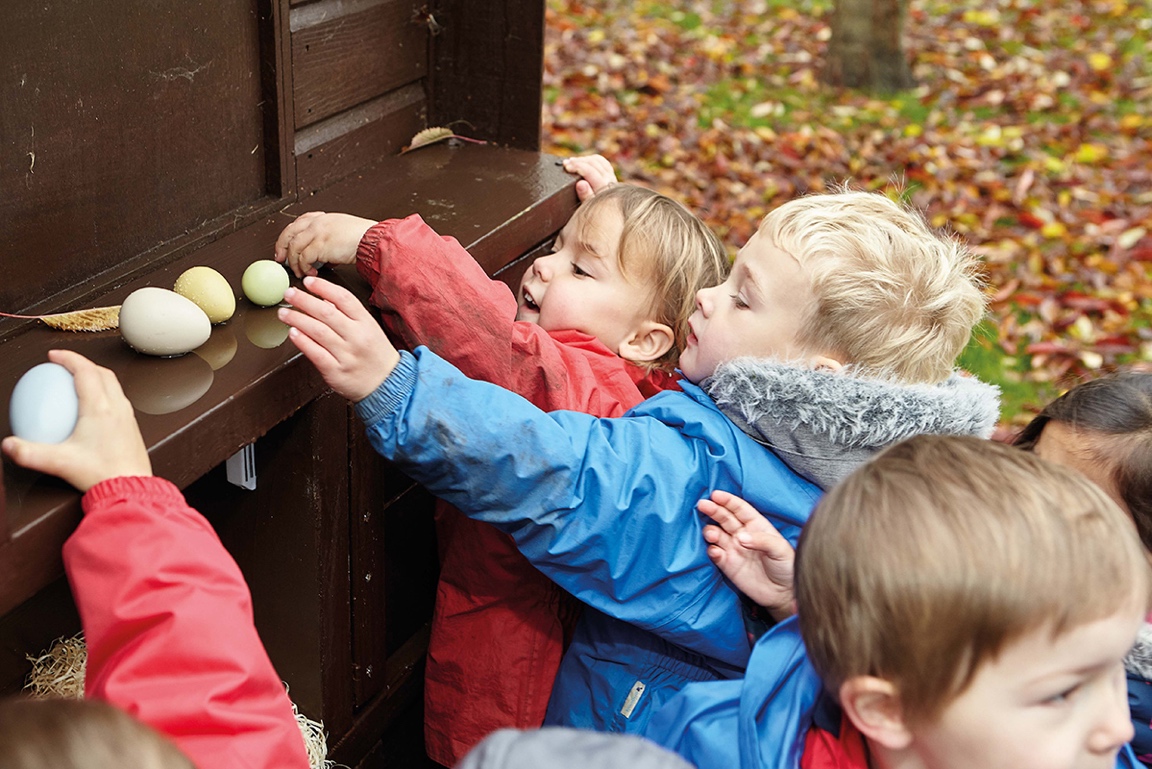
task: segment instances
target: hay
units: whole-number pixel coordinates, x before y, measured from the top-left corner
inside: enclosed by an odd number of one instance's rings
[[[75,637],[57,639],[49,649],[37,657],[29,656],[25,657],[32,663],[32,668],[23,690],[30,696],[38,699],[47,698],[83,699],[87,651],[83,635],[78,633]]]
[[[38,699],[52,698],[83,699],[87,652],[86,644],[82,632],[73,637],[57,639],[48,650],[35,657],[28,655],[27,659],[33,664],[24,688],[28,696]],[[335,769],[335,762],[327,759],[327,738],[322,722],[313,721],[299,711],[296,704],[291,702],[292,711],[303,738],[311,769]]]

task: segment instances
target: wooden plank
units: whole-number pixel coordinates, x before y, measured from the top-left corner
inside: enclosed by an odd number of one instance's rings
[[[300,197],[304,198],[348,176],[399,152],[426,123],[426,103],[422,84],[410,84],[334,117],[303,129],[296,134],[296,162]]]
[[[23,2],[8,4],[0,31],[0,87],[0,189],[0,274],[0,309],[16,312],[119,267],[133,257],[265,196],[264,141],[257,0],[227,4],[157,3],[146,0],[94,0],[79,10],[68,4]]]
[[[327,389],[312,366],[287,342],[273,309],[257,308],[241,298],[235,318],[214,330],[211,340],[227,362],[207,372],[190,357],[166,361],[136,354],[124,344],[117,331],[72,335],[37,325],[24,326],[0,343],[0,401],[5,401],[18,378],[55,346],[73,349],[116,371],[131,397],[154,397],[177,405],[167,413],[136,413],[156,472],[184,487],[303,407]],[[557,231],[576,208],[574,181],[549,156],[494,147],[437,145],[394,158],[277,215],[244,228],[95,298],[97,304],[117,304],[131,291],[144,285],[170,287],[182,271],[199,263],[216,268],[238,290],[242,271],[254,260],[269,257],[278,234],[293,215],[317,208],[383,218],[421,211],[440,232],[458,237],[492,272]],[[79,519],[78,495],[62,484],[4,463],[5,519],[11,538],[0,546],[0,615],[10,611],[60,574],[59,549]],[[367,289],[352,271],[348,284],[363,297]],[[0,434],[9,434],[7,409],[0,409]],[[0,330],[13,322],[0,320]]]
[[[414,8],[412,0],[373,0],[367,3],[326,0],[322,3],[293,10],[292,43],[295,126],[299,129],[399,87],[420,80],[427,72],[427,29],[412,22]],[[304,16],[306,24],[297,19]]]
[[[266,99],[263,107],[265,155],[266,159],[265,181],[267,194],[276,198],[286,197],[295,190],[294,133],[292,75],[288,0],[259,0],[260,15],[261,89]]]
[[[256,488],[248,492],[228,483],[223,467],[218,467],[186,489],[186,499],[209,519],[241,569],[251,591],[256,626],[276,670],[289,685],[291,699],[311,718],[324,720],[329,729],[339,732],[349,727],[352,717],[349,672],[351,666],[348,552],[347,409],[344,399],[328,392],[255,442]]]
[[[439,0],[435,5],[434,16],[440,31],[432,39],[432,70],[431,74],[429,125],[451,125],[460,133],[517,148],[535,150],[540,148],[545,0]]]

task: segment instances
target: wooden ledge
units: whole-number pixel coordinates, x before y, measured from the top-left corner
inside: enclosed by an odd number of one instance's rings
[[[53,331],[37,323],[0,344],[0,435],[10,435],[6,405],[17,379],[55,347],[73,349],[116,372],[134,405],[155,473],[185,487],[327,390],[321,378],[286,338],[287,328],[275,318],[275,308],[257,308],[240,297],[235,317],[214,329],[211,339],[198,353],[164,361],[132,352],[115,331],[88,334]],[[194,265],[208,265],[220,271],[238,294],[242,272],[253,260],[272,258],[275,239],[292,217],[310,210],[340,211],[380,220],[420,213],[438,232],[458,238],[490,274],[549,238],[564,225],[577,206],[573,177],[564,172],[557,157],[491,146],[436,145],[390,159],[316,195],[228,235],[96,298],[92,305],[118,304],[133,290],[146,286],[171,287],[180,273]],[[0,498],[0,615],[6,614],[62,574],[61,546],[80,520],[79,495],[60,481],[23,470],[5,460]],[[368,295],[367,286],[344,270],[337,275],[362,298]]]

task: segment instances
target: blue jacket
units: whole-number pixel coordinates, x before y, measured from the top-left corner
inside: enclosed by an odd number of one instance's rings
[[[806,653],[795,616],[775,626],[755,644],[744,680],[697,683],[684,687],[653,715],[642,735],[679,754],[700,769],[800,769],[806,735],[815,722],[827,729],[839,723],[839,709],[823,691],[823,686]],[[1142,769],[1130,745],[1123,746],[1116,758],[1115,769]]]
[[[510,534],[533,565],[594,610],[587,612],[558,675],[547,723],[634,732],[642,729],[653,708],[688,682],[740,676],[750,652],[738,594],[708,559],[696,502],[718,488],[738,493],[767,515],[793,544],[821,492],[733,424],[699,389],[685,381],[684,392],[666,392],[647,400],[621,419],[602,419],[575,412],[543,413],[524,399],[499,387],[470,380],[422,346],[412,355],[402,353],[401,363],[376,392],[356,405],[374,448],[413,478],[473,518],[490,522]]]

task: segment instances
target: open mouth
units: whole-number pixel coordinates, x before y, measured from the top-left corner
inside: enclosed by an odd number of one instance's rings
[[[522,298],[525,309],[534,312],[539,312],[539,306],[528,291],[526,290],[522,292]]]

